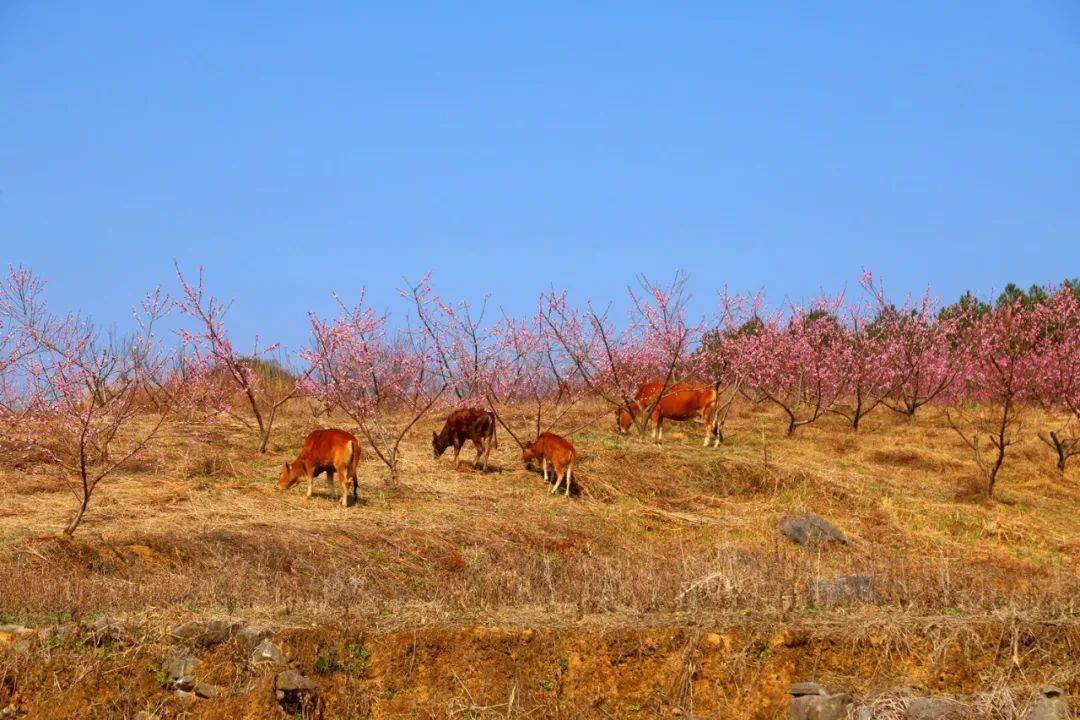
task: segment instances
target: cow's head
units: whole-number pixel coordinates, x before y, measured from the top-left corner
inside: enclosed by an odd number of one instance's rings
[[[433,431],[432,448],[433,446],[433,457],[437,459],[443,454],[449,445],[449,438],[443,438],[440,434]]]
[[[633,425],[633,414],[625,407],[621,407],[615,411],[615,424],[617,433],[622,434],[626,434]]]
[[[279,476],[278,485],[279,491],[284,492],[297,482],[303,472],[296,466],[300,463],[293,463],[293,467],[286,461],[282,470]]]
[[[531,466],[531,462],[540,455],[538,445],[538,441],[524,445],[522,452],[522,460],[527,466]]]

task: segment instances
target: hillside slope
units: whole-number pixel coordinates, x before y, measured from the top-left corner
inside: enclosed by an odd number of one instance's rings
[[[205,650],[199,667],[228,693],[214,700],[180,700],[160,686],[168,629],[190,619],[228,616],[271,627],[299,669],[319,681],[318,705],[295,710],[330,717],[648,717],[683,711],[705,716],[772,718],[784,705],[789,682],[813,679],[872,700],[919,686],[926,692],[996,693],[999,710],[1047,681],[1080,692],[1080,476],[1058,474],[1046,449],[1030,436],[1014,448],[995,501],[981,500],[971,486],[976,472],[963,446],[931,408],[913,424],[885,412],[870,417],[858,435],[832,417],[784,439],[780,421],[757,407],[737,407],[720,449],[702,449],[697,425],[671,430],[662,444],[611,433],[606,415],[578,436],[580,495],[551,496],[539,474],[524,469],[512,440],[502,433],[494,471],[485,474],[430,456],[431,419],[408,438],[401,487],[388,488],[381,467],[368,456],[361,465],[361,504],[343,510],[319,480],[311,500],[300,485],[284,496],[276,492],[276,471],[315,424],[299,402],[285,417],[267,456],[237,427],[174,429],[159,450],[103,486],[75,540],[57,540],[72,498],[49,469],[15,457],[0,472],[0,611],[7,621],[39,629],[0,660],[0,709],[10,702],[31,717],[131,717],[139,710],[194,717],[266,717],[275,704],[270,670],[246,667],[236,640]],[[830,519],[849,543],[801,548],[777,533],[780,520],[807,511]],[[119,620],[126,629],[106,645],[85,642],[85,626],[103,616]],[[833,580],[861,576],[857,591]]]

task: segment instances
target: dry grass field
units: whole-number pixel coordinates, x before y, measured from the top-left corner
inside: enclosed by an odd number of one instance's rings
[[[361,464],[361,502],[346,509],[335,503],[321,479],[311,500],[301,484],[279,495],[276,474],[317,422],[300,400],[286,413],[266,455],[257,454],[253,436],[228,425],[171,428],[157,449],[102,486],[74,540],[58,539],[73,499],[53,472],[26,458],[6,458],[0,479],[0,621],[27,626],[32,633],[0,633],[0,707],[13,717],[366,718],[512,718],[784,718],[789,684],[810,679],[849,693],[891,719],[910,693],[961,695],[975,717],[1015,717],[1034,690],[1048,681],[1080,695],[1080,464],[1062,477],[1031,427],[1013,451],[993,502],[979,497],[975,469],[965,448],[932,407],[912,423],[885,411],[871,415],[858,435],[831,416],[785,439],[781,419],[749,404],[734,409],[721,448],[703,449],[699,425],[672,426],[661,443],[613,434],[607,416],[577,435],[579,493],[570,498],[550,495],[539,473],[524,469],[517,447],[504,431],[488,474],[432,457],[429,440],[440,419],[423,420],[409,435],[400,486],[387,487],[384,468],[368,455]],[[161,668],[172,628],[188,620],[226,616],[269,627],[298,670],[317,683],[318,691],[301,705],[277,702],[273,669],[249,665],[237,638],[199,650],[199,676],[224,690],[218,699],[195,699],[165,688]],[[811,548],[794,545],[776,531],[782,517],[809,511],[830,519],[851,542]],[[862,596],[829,596],[821,584],[854,573],[870,574],[872,589]],[[124,630],[100,643],[86,633],[102,617],[117,620]]]

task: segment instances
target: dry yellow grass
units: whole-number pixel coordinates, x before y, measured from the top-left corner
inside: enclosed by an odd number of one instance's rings
[[[315,425],[300,401],[282,418],[267,455],[255,454],[253,436],[231,427],[172,427],[156,454],[103,484],[74,541],[55,538],[71,511],[71,496],[47,468],[0,469],[0,614],[28,623],[105,613],[124,616],[158,629],[191,616],[230,614],[287,625],[341,627],[343,615],[377,633],[411,632],[429,626],[673,628],[714,623],[780,628],[802,623],[840,623],[866,642],[885,625],[907,634],[932,622],[956,629],[983,622],[999,630],[1052,623],[1074,638],[1080,591],[1080,465],[1062,477],[1032,431],[1013,449],[999,486],[1000,500],[983,500],[970,491],[977,472],[960,441],[931,407],[913,423],[883,412],[871,416],[857,435],[838,418],[827,418],[785,439],[780,419],[759,407],[740,405],[732,414],[722,448],[703,449],[699,425],[671,428],[662,444],[613,434],[606,416],[576,437],[582,495],[569,499],[549,494],[540,474],[523,469],[518,450],[504,431],[493,457],[497,470],[486,474],[430,456],[430,434],[438,419],[419,423],[407,441],[398,489],[384,485],[385,470],[367,452],[361,467],[361,504],[343,510],[319,480],[315,497],[307,500],[300,485],[284,496],[275,489],[277,469]],[[776,535],[782,516],[813,511],[833,520],[850,537],[851,545],[816,551],[796,547]],[[812,591],[813,580],[858,572],[872,573],[876,595],[872,602],[820,606]],[[1067,682],[1080,682],[1076,655]]]

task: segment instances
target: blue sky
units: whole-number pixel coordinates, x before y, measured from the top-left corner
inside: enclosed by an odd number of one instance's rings
[[[617,296],[639,271],[662,280],[685,268],[699,308],[705,310],[722,284],[796,299],[854,284],[863,265],[875,269],[897,294],[931,285],[943,297],[1080,274],[1080,6],[1070,0],[871,3],[492,3],[81,2],[6,0],[0,14],[0,262],[28,264],[49,280],[53,306],[83,310],[104,322],[123,322],[132,303],[149,285],[171,285],[172,260],[205,268],[216,293],[236,299],[231,320],[239,339],[256,332],[295,345],[307,338],[306,310],[332,310],[331,290],[352,298],[363,284],[378,304],[393,304],[400,278],[434,270],[437,287],[450,298],[492,295],[494,303],[519,312],[551,283],[596,300]]]

